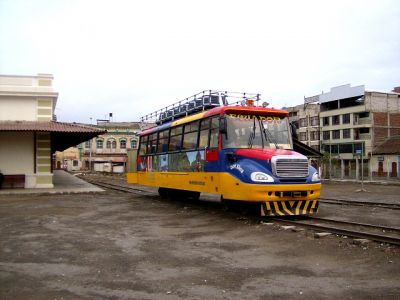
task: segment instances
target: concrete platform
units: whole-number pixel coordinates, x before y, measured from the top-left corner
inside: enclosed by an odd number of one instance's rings
[[[63,170],[53,170],[53,180],[54,188],[25,189],[0,189],[0,195],[15,194],[53,194],[76,193],[103,192],[104,190],[81,179]]]

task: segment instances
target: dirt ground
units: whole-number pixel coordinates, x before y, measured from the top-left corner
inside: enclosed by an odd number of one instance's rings
[[[310,232],[285,230],[276,224],[270,225],[260,223],[255,219],[234,211],[226,211],[217,203],[199,203],[163,200],[156,196],[140,196],[112,191],[95,194],[38,195],[0,195],[0,299],[334,299],[400,299],[400,248],[372,243],[365,245],[355,245],[352,239],[333,235],[317,240]],[[332,206],[321,206],[321,211],[327,211]]]

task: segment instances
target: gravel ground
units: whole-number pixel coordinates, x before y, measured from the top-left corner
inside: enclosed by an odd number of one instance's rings
[[[112,191],[95,194],[48,195],[0,195],[0,299],[282,299],[400,299],[400,249],[374,243],[355,245],[352,239],[331,235],[320,240],[308,231],[293,232],[276,225],[263,224],[237,212],[224,210],[216,203],[197,203],[163,200],[156,196],[140,196]],[[392,212],[388,219],[399,220],[397,212]],[[331,210],[331,206],[321,206],[321,214]],[[361,216],[369,213],[357,210],[357,214]],[[347,208],[346,213],[350,218],[353,212]]]

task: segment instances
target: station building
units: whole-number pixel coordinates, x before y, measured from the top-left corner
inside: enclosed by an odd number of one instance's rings
[[[54,113],[58,97],[58,93],[54,91],[52,84],[53,78],[52,74],[39,74],[35,76],[0,75],[0,171],[5,177],[2,187],[43,188],[53,188],[52,159],[56,150],[61,151],[71,146],[78,144],[105,132],[101,129],[75,124],[56,122]]]

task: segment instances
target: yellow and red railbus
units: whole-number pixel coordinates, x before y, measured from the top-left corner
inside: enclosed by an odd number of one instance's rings
[[[198,199],[201,192],[221,195],[221,199],[232,201],[242,201],[259,203],[262,216],[309,215],[317,213],[321,184],[317,170],[309,164],[307,157],[294,151],[291,130],[288,120],[288,112],[283,110],[268,108],[267,105],[257,106],[253,98],[259,99],[259,95],[240,94],[240,101],[229,104],[229,93],[223,92],[208,91],[193,96],[184,101],[153,114],[157,117],[157,125],[141,132],[138,151],[133,170],[127,174],[127,182],[157,187],[161,196],[184,196]],[[197,111],[190,112],[190,108],[197,106]]]

